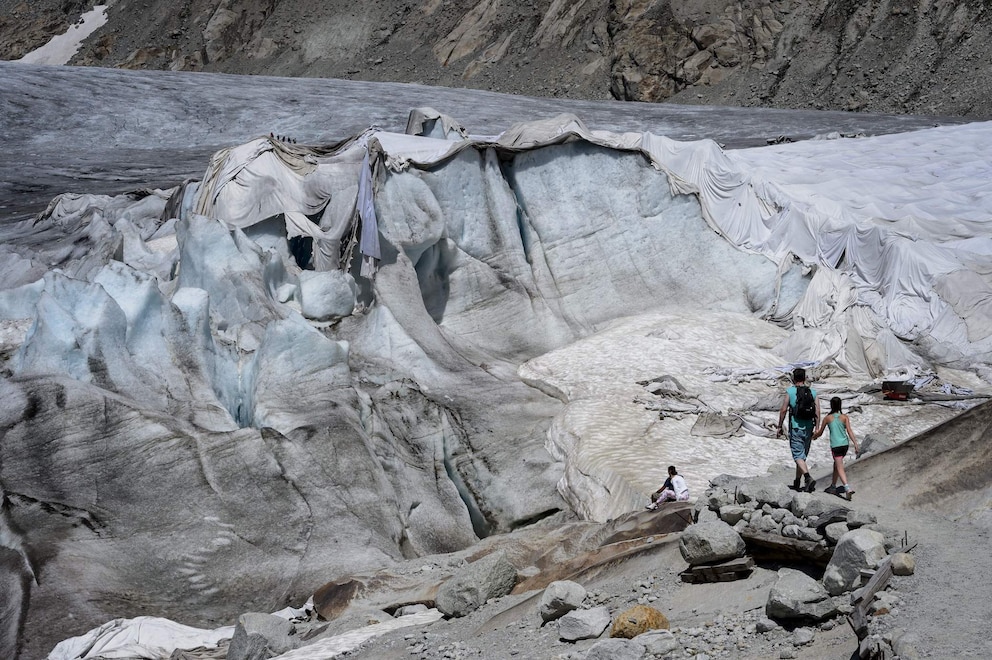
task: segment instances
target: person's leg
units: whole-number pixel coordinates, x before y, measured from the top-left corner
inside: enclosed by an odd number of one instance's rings
[[[795,480],[793,486],[795,490],[800,490],[803,476],[808,474],[808,468],[806,464],[807,449],[806,448],[806,438],[802,429],[794,429],[790,428],[789,439],[791,453],[796,465]]]
[[[799,484],[800,480],[800,474],[805,480],[805,490],[813,493],[816,483],[811,477],[806,460],[812,440],[812,434],[810,430],[799,428],[797,429],[792,429],[790,435],[790,447],[797,466],[797,475],[795,484],[796,490],[800,490]]]
[[[665,489],[661,494],[657,501],[660,502],[672,501],[676,501],[676,495],[674,491],[670,489]]]
[[[843,456],[834,456],[834,470],[842,485],[846,487],[848,484],[843,462]]]

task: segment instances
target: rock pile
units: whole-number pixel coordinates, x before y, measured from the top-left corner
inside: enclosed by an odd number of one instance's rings
[[[681,590],[698,588],[679,582],[677,569],[634,582],[622,590],[592,591],[569,579],[549,583],[538,596],[509,595],[520,573],[503,550],[462,566],[437,585],[435,609],[419,603],[388,612],[369,609],[349,611],[329,623],[315,618],[288,623],[266,614],[242,615],[228,652],[228,658],[266,658],[282,651],[286,660],[327,652],[370,658],[392,646],[395,652],[429,660],[462,660],[497,657],[546,658],[565,660],[755,657],[795,658],[812,648],[851,643],[853,634],[819,638],[820,634],[845,625],[844,615],[856,620],[859,607],[870,620],[860,641],[862,657],[914,657],[914,636],[886,629],[877,617],[897,611],[902,603],[890,583],[889,590],[870,588],[882,573],[910,575],[915,568],[912,555],[900,552],[899,535],[849,503],[825,494],[795,493],[784,487],[742,480],[718,481],[695,506],[696,522],[679,537],[680,554],[691,566],[750,559],[749,554],[793,551],[791,566],[773,572],[757,569],[768,596],[763,608],[721,612],[712,619],[672,626],[660,607]],[[495,618],[512,611],[533,613],[506,624],[504,657],[463,632]],[[860,582],[874,571],[875,577],[863,588]],[[519,606],[534,597],[530,610]]]

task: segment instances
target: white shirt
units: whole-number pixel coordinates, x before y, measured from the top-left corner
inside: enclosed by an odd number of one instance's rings
[[[688,487],[684,479],[681,475],[675,475],[672,479],[672,486],[678,500],[688,499],[689,495]]]

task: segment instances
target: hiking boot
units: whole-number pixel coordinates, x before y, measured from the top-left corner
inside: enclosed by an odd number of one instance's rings
[[[800,491],[801,489],[801,478],[796,478],[792,486],[792,489],[796,491]]]
[[[838,488],[832,485],[825,488],[824,492],[828,494],[838,494]]]
[[[807,493],[811,493],[815,491],[816,480],[814,479],[808,473],[805,475],[806,483],[805,490]]]

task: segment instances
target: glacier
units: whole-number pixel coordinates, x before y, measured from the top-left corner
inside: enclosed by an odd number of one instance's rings
[[[906,438],[989,395],[991,201],[985,192],[992,127],[978,122],[867,138],[836,138],[727,150],[710,140],[678,141],[648,132],[591,129],[573,114],[523,122],[484,136],[439,111],[423,108],[410,115],[410,134],[370,127],[338,142],[304,145],[260,137],[216,150],[201,177],[171,188],[105,195],[65,192],[34,218],[0,227],[0,350],[5,358],[0,399],[3,577],[25,604],[18,623],[41,654],[60,639],[122,616],[155,615],[217,629],[241,613],[298,605],[325,582],[427,556],[467,550],[480,541],[545,521],[607,521],[641,506],[670,463],[678,464],[697,493],[719,472],[758,473],[788,461],[772,428],[784,375],[794,363],[809,363],[823,392],[844,396],[865,432]],[[866,387],[885,378],[916,378],[929,396],[909,409],[875,405]],[[704,416],[737,422],[736,431],[717,439],[697,425]],[[827,466],[830,453],[819,447],[810,461]]]

